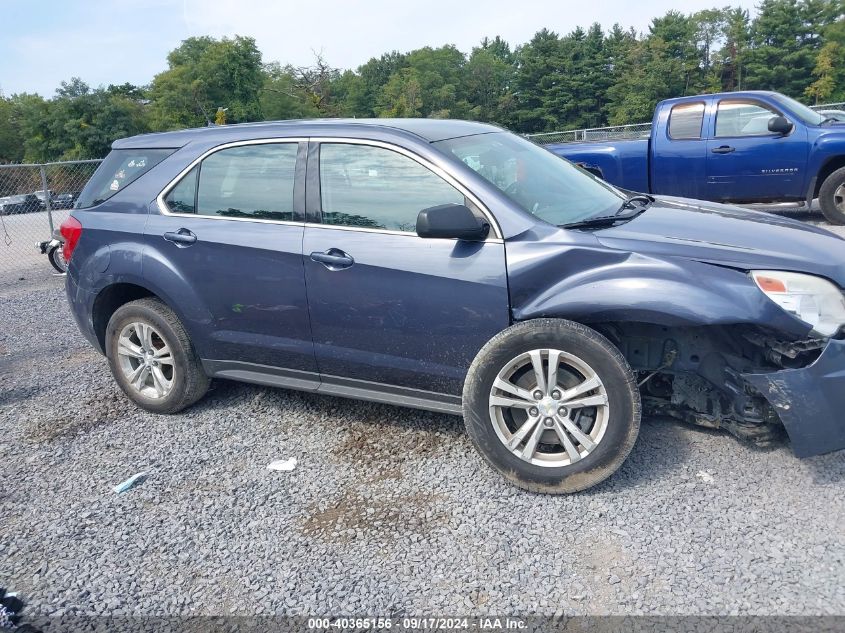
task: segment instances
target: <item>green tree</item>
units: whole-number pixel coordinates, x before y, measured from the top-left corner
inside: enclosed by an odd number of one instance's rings
[[[421,115],[423,106],[422,89],[418,71],[413,68],[405,68],[393,74],[383,87],[377,103],[377,112],[379,117],[417,117]]]
[[[219,41],[209,37],[190,37],[168,55],[168,69],[154,77],[150,94],[152,99],[154,116],[153,125],[158,129],[201,126],[208,123],[218,107],[228,108],[227,117],[232,123],[261,120],[260,98],[265,79],[260,53],[253,38],[237,36],[233,39],[225,38]]]
[[[263,117],[267,120],[278,120],[316,117],[321,115],[315,106],[312,99],[300,89],[296,78],[289,67],[282,67],[279,63],[275,62],[265,66],[265,77],[263,89],[260,98],[260,106]]]
[[[805,89],[805,94],[816,103],[828,101],[845,101],[845,21],[838,20],[826,28],[824,32],[824,44],[817,55],[813,72],[814,81]]]
[[[751,25],[750,38],[751,45],[746,55],[744,88],[775,90],[791,96],[802,97],[815,67],[818,55],[823,45],[822,33],[825,28],[834,22],[842,10],[841,3],[834,0],[763,0],[759,7],[759,13]]]
[[[494,40],[484,39],[479,47],[473,49],[463,70],[462,93],[469,105],[468,116],[476,120],[489,121],[506,121],[513,104],[513,96],[511,90],[515,68],[513,61],[513,56],[507,43],[497,36]]]
[[[513,126],[520,131],[529,132],[538,132],[550,130],[557,126],[558,120],[549,109],[546,94],[555,86],[556,66],[560,48],[560,39],[556,33],[547,29],[543,29],[534,35],[530,41],[516,51],[517,69],[514,80],[515,110],[512,119]]]
[[[0,95],[0,164],[13,163],[18,163],[24,158],[24,145],[18,120],[14,102]]]

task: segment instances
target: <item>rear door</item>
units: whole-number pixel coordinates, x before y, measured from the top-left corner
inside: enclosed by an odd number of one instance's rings
[[[753,202],[775,201],[792,199],[801,200],[806,196],[803,184],[808,152],[806,130],[803,126],[796,126],[790,134],[784,136],[768,132],[768,122],[772,117],[783,114],[774,107],[756,99],[726,97],[713,101],[707,164],[707,188],[706,199],[716,201]]]
[[[707,159],[707,144],[705,135],[706,101],[703,99],[699,101],[678,103],[666,108],[666,112],[661,112],[656,126],[652,143],[650,161],[651,189],[652,193],[693,198],[702,198],[705,194]]]
[[[493,234],[484,242],[421,238],[415,233],[416,217],[422,209],[446,203],[467,203],[481,213],[480,207],[458,183],[408,150],[382,143],[341,139],[311,144],[308,167],[308,215],[303,248],[310,313],[317,360],[323,384],[355,394],[371,389],[384,391],[387,384],[398,388],[406,396],[414,390],[450,394],[457,405],[466,371],[478,351],[494,335],[509,325],[509,309],[503,241]]]
[[[304,173],[307,150],[306,140],[268,140],[225,145],[209,154],[182,175],[175,184],[159,197],[157,213],[151,213],[145,231],[147,247],[144,259],[144,276],[149,280],[171,286],[162,290],[173,298],[188,320],[189,330],[204,360],[210,361],[215,371],[250,372],[260,365],[283,369],[274,371],[288,380],[303,379],[302,387],[318,385],[309,324],[301,250],[304,227]]]

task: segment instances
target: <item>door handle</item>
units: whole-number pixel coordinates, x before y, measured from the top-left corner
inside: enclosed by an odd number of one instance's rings
[[[172,232],[165,232],[163,236],[165,240],[175,243],[178,246],[189,246],[197,241],[197,236],[190,230],[181,227],[178,231]]]
[[[336,271],[348,268],[354,264],[354,259],[340,249],[331,248],[325,252],[312,252],[310,255],[311,260],[323,264],[327,269]]]
[[[719,147],[714,148],[710,151],[713,153],[720,154],[727,154],[735,151],[735,147],[724,145]]]

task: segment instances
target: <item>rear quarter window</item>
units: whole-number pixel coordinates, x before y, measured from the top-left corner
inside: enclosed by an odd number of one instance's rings
[[[83,190],[76,204],[76,208],[84,208],[96,206],[107,200],[143,175],[175,151],[175,149],[122,149],[112,151],[98,168]]]
[[[676,140],[696,140],[701,138],[701,132],[705,106],[704,103],[686,103],[677,105],[671,109],[669,121],[668,132],[670,138]]]

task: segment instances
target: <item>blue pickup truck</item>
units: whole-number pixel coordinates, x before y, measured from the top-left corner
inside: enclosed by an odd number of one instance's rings
[[[650,137],[640,139],[554,144],[547,147],[554,153],[580,165],[610,183],[630,191],[734,203],[775,203],[792,202],[809,204],[818,197],[824,215],[832,224],[845,225],[845,124],[816,112],[795,100],[775,92],[745,91],[668,99],[659,103],[655,111]]]

